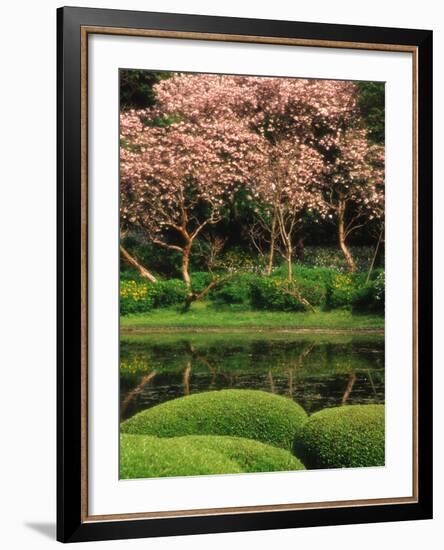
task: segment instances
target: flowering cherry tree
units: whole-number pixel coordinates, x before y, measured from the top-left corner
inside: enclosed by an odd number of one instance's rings
[[[296,136],[291,140],[282,140],[273,144],[267,144],[266,162],[263,166],[256,180],[256,185],[261,199],[266,206],[265,214],[259,210],[258,215],[262,227],[269,232],[270,248],[269,273],[272,267],[274,248],[279,249],[287,265],[287,272],[288,280],[292,281],[292,265],[294,242],[295,235],[302,225],[304,213],[309,209],[317,208],[319,204],[319,188],[324,166],[322,157],[313,147],[302,144]]]
[[[190,256],[196,239],[206,226],[216,224],[221,218],[225,203],[229,200],[237,186],[247,183],[249,176],[249,164],[255,163],[250,134],[238,128],[234,132],[229,121],[191,123],[186,121],[178,121],[166,127],[155,127],[146,123],[156,115],[149,111],[132,111],[121,115],[121,217],[122,227],[136,227],[143,230],[152,243],[180,253],[182,258],[181,270],[184,281],[189,289],[191,282],[189,270]]]
[[[304,213],[307,209],[324,211],[326,205],[320,199],[320,176],[323,170],[324,155],[332,147],[332,139],[338,128],[347,127],[355,123],[357,116],[356,87],[352,82],[338,81],[216,75],[183,75],[179,74],[158,84],[156,90],[158,116],[177,116],[191,124],[199,125],[205,119],[210,125],[225,119],[231,132],[249,133],[253,163],[247,161],[250,177],[251,199],[263,203],[256,209],[258,216],[258,225],[267,234],[270,245],[268,272],[272,271],[274,250],[279,247],[288,266],[288,275],[290,279],[294,235],[300,227]],[[240,153],[237,161],[244,163],[246,158]]]
[[[325,166],[325,175],[322,185],[322,197],[323,211],[322,216],[334,220],[337,226],[339,245],[343,253],[350,271],[356,271],[356,265],[347,244],[347,240],[352,233],[374,219],[382,220],[384,216],[384,148],[379,145],[372,145],[368,142],[366,129],[361,129],[352,128],[347,130],[339,129],[335,137],[331,148],[334,152]]]

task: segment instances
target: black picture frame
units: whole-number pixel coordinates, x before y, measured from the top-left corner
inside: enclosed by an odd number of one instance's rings
[[[58,441],[57,540],[68,542],[272,529],[424,519],[432,518],[432,31],[419,30],[265,20],[68,7],[57,10],[58,166],[57,170],[58,186],[58,372],[57,393],[58,411],[57,434]],[[200,514],[183,517],[159,517],[125,520],[88,520],[82,507],[82,494],[86,481],[82,465],[82,442],[85,437],[82,413],[85,398],[81,375],[82,354],[85,344],[85,334],[82,328],[82,309],[85,305],[83,271],[88,267],[82,264],[82,159],[81,32],[83,27],[99,27],[277,38],[338,43],[409,46],[417,51],[417,259],[417,356],[419,361],[416,384],[417,427],[418,489],[416,502],[378,504],[291,510],[259,511],[246,513]]]

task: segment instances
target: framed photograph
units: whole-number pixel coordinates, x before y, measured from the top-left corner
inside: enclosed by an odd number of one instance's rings
[[[432,31],[78,8],[58,9],[58,540],[66,542],[432,518]]]

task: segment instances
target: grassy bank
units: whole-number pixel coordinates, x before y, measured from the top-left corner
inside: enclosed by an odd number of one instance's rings
[[[216,309],[206,302],[193,304],[192,309],[186,313],[181,313],[176,307],[156,309],[146,313],[121,316],[121,327],[123,331],[134,329],[261,329],[284,330],[310,329],[337,330],[384,330],[384,316],[374,314],[353,314],[349,311],[339,310],[324,312],[320,311],[315,313],[301,312],[260,311],[244,310]]]

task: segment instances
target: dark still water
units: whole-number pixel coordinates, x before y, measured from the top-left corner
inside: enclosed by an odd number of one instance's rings
[[[230,388],[243,388],[263,390],[292,398],[304,407],[307,412],[311,413],[326,407],[348,404],[384,403],[384,337],[376,334],[342,335],[274,333],[265,331],[254,333],[172,333],[122,334],[120,353],[120,412],[122,420],[144,409],[181,396],[202,392]]]

